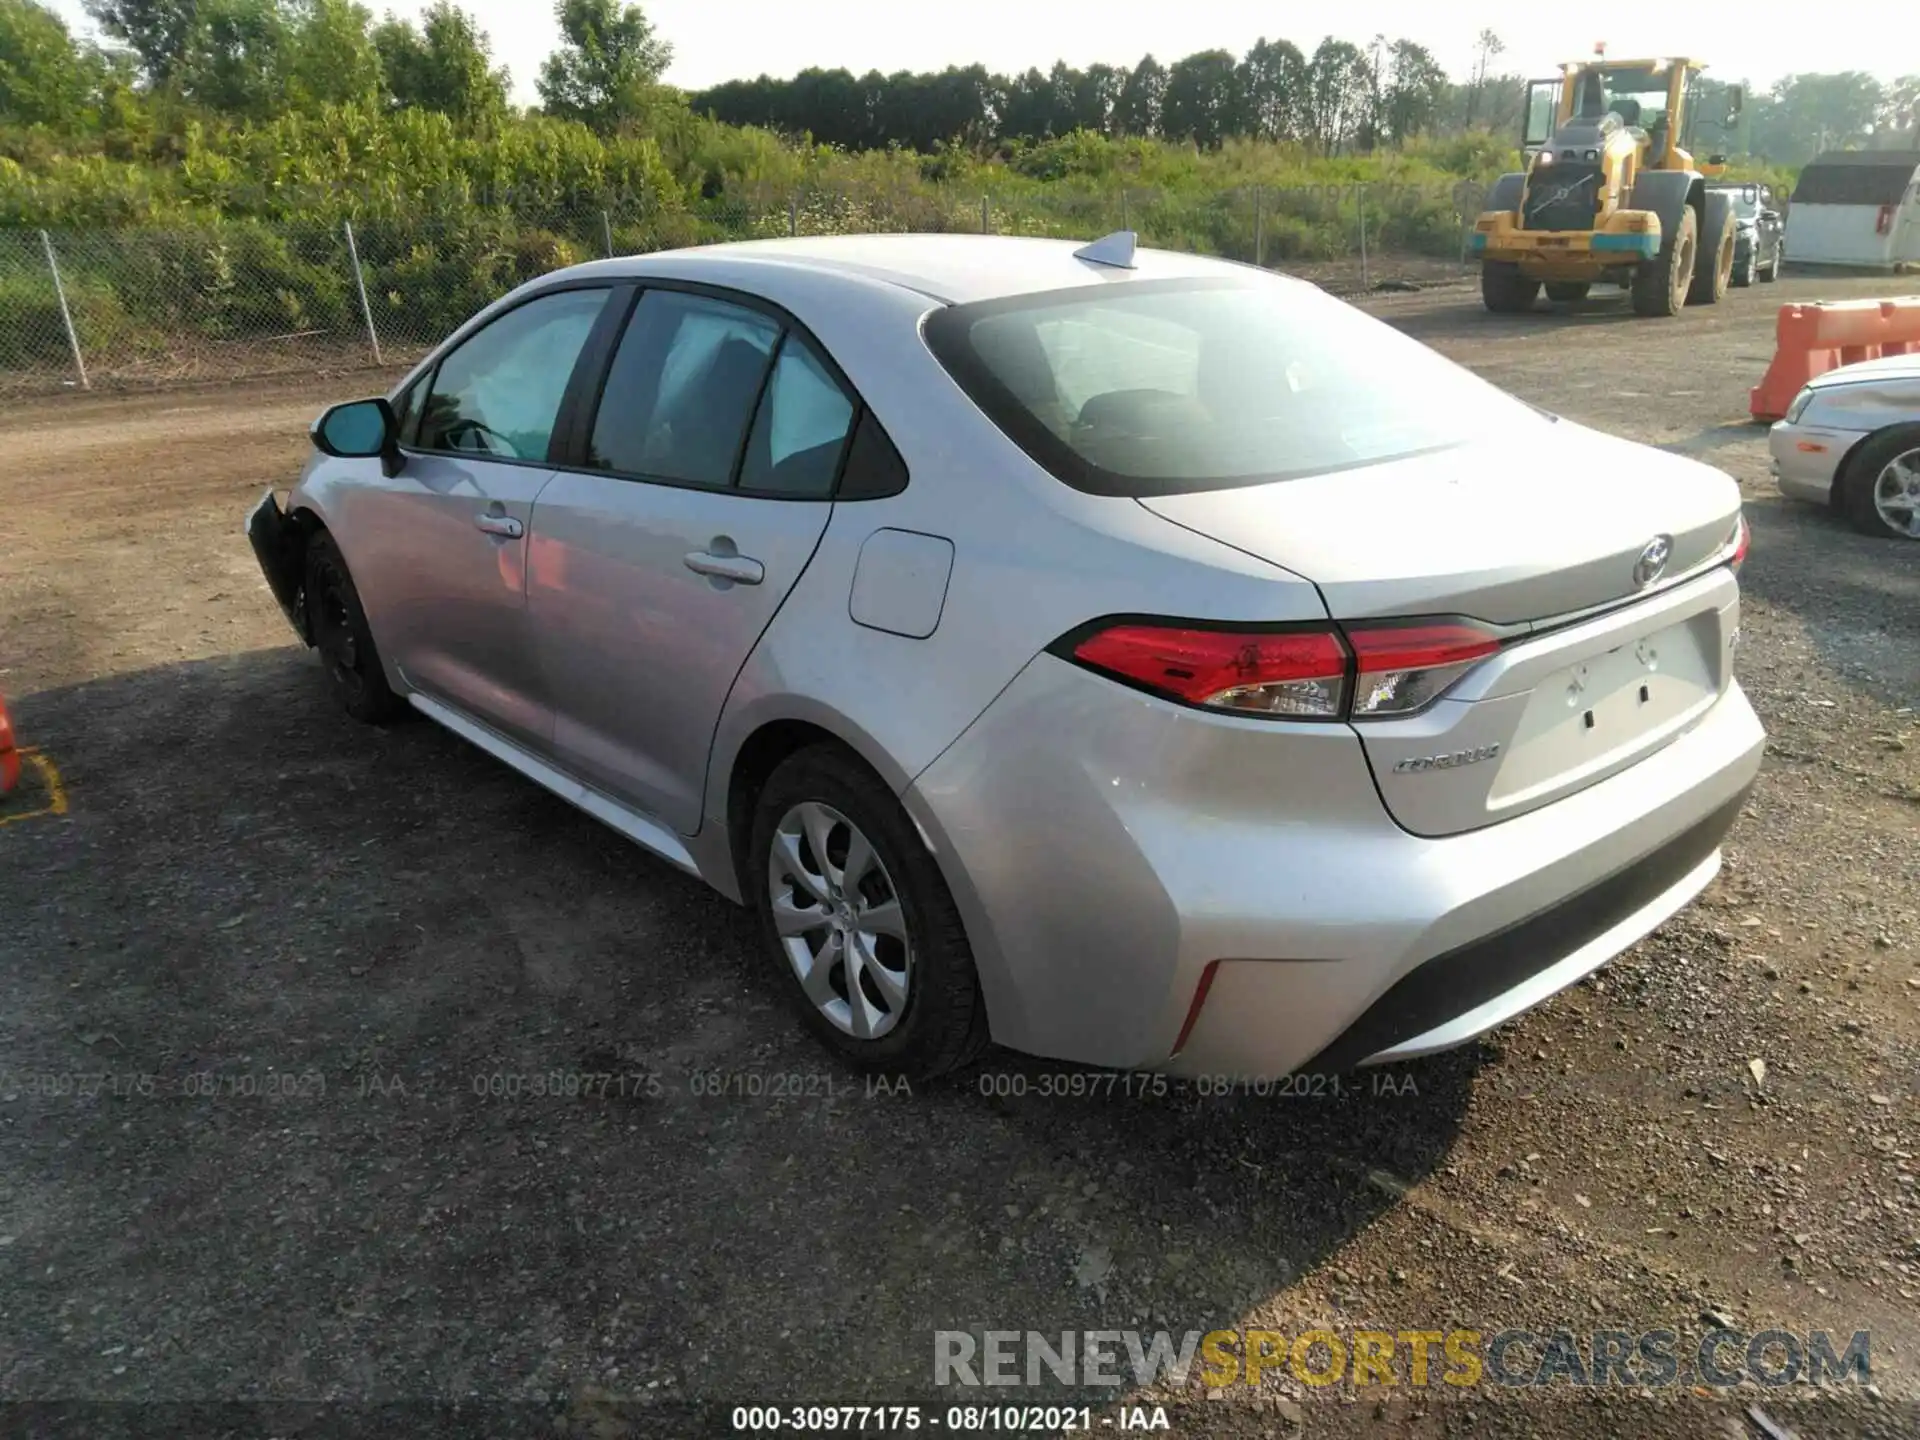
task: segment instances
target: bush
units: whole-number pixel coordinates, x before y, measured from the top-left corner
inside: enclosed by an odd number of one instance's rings
[[[0,312],[9,322],[0,328],[0,370],[72,370],[72,353],[60,306],[49,280],[23,275],[0,275]],[[131,326],[113,291],[90,284],[75,285],[71,280],[66,282],[68,301],[84,348],[108,348],[123,345]]]

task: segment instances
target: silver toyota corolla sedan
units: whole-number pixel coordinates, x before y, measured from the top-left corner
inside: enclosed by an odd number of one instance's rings
[[[283,504],[270,490],[247,527],[271,588],[351,714],[374,723],[417,710],[760,915],[768,973],[824,1042],[855,1065],[926,1076],[968,1061],[990,1040],[1060,1060],[1211,1076],[1342,1070],[1456,1046],[1569,985],[1650,931],[1706,886],[1760,761],[1764,734],[1732,673],[1746,530],[1733,480],[1699,463],[1599,434],[1526,405],[1311,285],[1225,262],[1139,249],[1124,234],[1093,244],[969,236],[858,237],[726,245],[587,264],[530,283],[465,324],[386,397],[334,407],[313,426],[314,453]]]
[[[1920,353],[1850,364],[1815,377],[1793,400],[1784,419],[1772,426],[1769,436],[1773,474],[1784,495],[1834,507],[1864,533],[1920,540]]]

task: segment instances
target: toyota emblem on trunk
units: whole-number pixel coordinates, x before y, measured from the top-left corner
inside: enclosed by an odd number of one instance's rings
[[[1671,556],[1672,544],[1671,536],[1661,535],[1656,537],[1643,548],[1633,568],[1633,580],[1636,586],[1642,588],[1652,584],[1662,576]]]

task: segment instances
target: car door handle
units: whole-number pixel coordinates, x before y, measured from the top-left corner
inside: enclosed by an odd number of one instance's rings
[[[521,521],[513,517],[482,512],[474,517],[474,523],[478,529],[491,535],[508,538],[521,538],[524,533],[524,527]]]
[[[741,584],[754,585],[762,583],[765,574],[764,567],[758,560],[735,554],[717,554],[710,551],[694,551],[687,554],[683,560],[687,568],[697,574]]]

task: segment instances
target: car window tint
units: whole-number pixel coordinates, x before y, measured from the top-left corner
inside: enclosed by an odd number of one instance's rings
[[[909,477],[905,462],[869,408],[863,411],[848,449],[836,496],[846,500],[878,498],[900,494],[907,486]]]
[[[618,347],[591,435],[588,464],[595,468],[701,485],[728,486],[781,329],[777,322],[760,312],[704,296],[658,290],[644,294]]]
[[[1157,495],[1253,484],[1368,465],[1471,442],[1532,419],[1521,403],[1417,342],[1306,284],[1237,278],[1089,287],[946,308],[927,320],[927,341],[961,386],[1013,440],[1065,482],[1100,494]]]
[[[395,433],[402,444],[414,444],[413,425],[421,398],[427,387],[423,378],[407,388],[393,403],[396,422]]]
[[[1114,310],[1042,322],[1033,327],[1053,378],[1055,403],[1067,424],[1082,413],[1091,398],[1119,391],[1146,389],[1191,398],[1197,394],[1200,356],[1199,334],[1192,328],[1148,315]],[[1004,343],[1019,338],[1019,330],[1010,329],[997,337]]]
[[[854,404],[810,347],[796,336],[790,336],[782,346],[768,388],[757,412],[739,483],[742,487],[785,494],[827,497],[831,492],[854,411]]]
[[[491,322],[442,359],[420,422],[419,447],[522,460],[544,460],[567,384],[608,292],[602,289],[563,291],[533,299]]]

